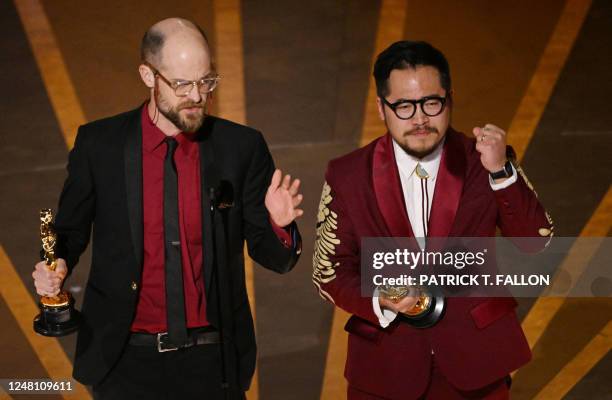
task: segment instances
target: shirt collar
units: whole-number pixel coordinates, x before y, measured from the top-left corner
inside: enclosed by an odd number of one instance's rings
[[[434,151],[428,155],[420,159],[405,152],[395,140],[392,140],[395,157],[398,169],[403,175],[409,178],[413,174],[418,163],[426,170],[431,181],[435,181],[439,168],[442,152],[444,146],[445,138],[443,138]]]
[[[143,148],[147,151],[153,153],[158,147],[162,145],[167,136],[154,124],[149,115],[148,110],[148,106],[149,102],[145,102],[142,109],[142,119]],[[184,152],[185,155],[192,158],[198,158],[197,145],[197,133],[190,134],[181,132],[174,137],[178,143],[178,149]]]

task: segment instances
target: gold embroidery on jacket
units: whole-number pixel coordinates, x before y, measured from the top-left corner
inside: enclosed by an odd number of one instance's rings
[[[317,288],[321,297],[333,303],[334,301],[330,294],[323,290],[321,286],[334,280],[336,276],[335,269],[339,264],[339,262],[333,262],[331,258],[335,255],[336,246],[341,244],[335,232],[338,226],[337,218],[337,214],[327,206],[332,202],[331,190],[330,186],[325,181],[323,188],[317,216],[316,238],[313,257],[313,282]]]
[[[538,234],[543,237],[550,237],[549,241],[547,242],[545,246],[548,246],[554,234],[554,223],[549,213],[545,211],[545,215],[548,222],[550,226],[541,228],[538,230]],[[515,159],[511,160],[511,161],[519,175],[520,175],[528,187],[533,192],[536,197],[538,197],[537,193],[534,188],[534,187],[527,177],[524,171]]]

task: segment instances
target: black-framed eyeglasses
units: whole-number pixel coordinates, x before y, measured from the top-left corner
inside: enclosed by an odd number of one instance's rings
[[[215,73],[196,81],[182,80],[169,80],[148,62],[144,62],[153,72],[155,76],[159,76],[166,84],[174,90],[176,96],[183,97],[188,96],[194,86],[198,88],[199,93],[203,95],[212,92],[217,86],[220,79],[220,76]]]
[[[418,104],[420,107],[422,112],[429,117],[433,117],[442,113],[445,107],[447,99],[447,95],[443,97],[439,96],[427,96],[417,100],[401,100],[394,103],[389,103],[385,98],[381,97],[382,102],[392,110],[399,119],[406,120],[411,118],[415,115]]]

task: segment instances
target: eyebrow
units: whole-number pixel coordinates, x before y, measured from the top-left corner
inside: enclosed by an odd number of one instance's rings
[[[195,80],[195,81],[199,81],[203,79],[206,79],[212,77],[212,75],[216,74],[217,73],[213,70],[212,70],[202,77]],[[175,81],[189,82],[193,82],[194,81],[190,79],[178,78],[170,78],[170,80]]]
[[[393,103],[411,101],[418,101],[422,99],[434,97],[444,97],[444,95],[434,94],[430,94],[417,99],[412,99],[400,98],[394,101],[393,102]]]

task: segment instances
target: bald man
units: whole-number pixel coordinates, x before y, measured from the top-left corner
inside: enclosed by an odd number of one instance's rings
[[[39,295],[55,296],[88,244],[93,225],[93,255],[82,307],[83,320],[78,334],[73,376],[80,382],[92,386],[95,399],[136,399],[243,398],[254,372],[256,352],[253,323],[245,286],[243,246],[246,239],[249,254],[257,263],[280,274],[291,270],[299,257],[302,243],[294,220],[302,215],[300,182],[276,169],[261,132],[207,114],[207,102],[219,81],[212,62],[208,42],[202,30],[190,21],[171,17],[152,26],[142,38],[140,75],[149,92],[149,99],[137,109],[81,126],[69,157],[68,174],[61,196],[54,225],[58,235],[58,268],[52,273],[43,262],[37,264],[32,275]]]

